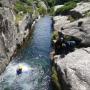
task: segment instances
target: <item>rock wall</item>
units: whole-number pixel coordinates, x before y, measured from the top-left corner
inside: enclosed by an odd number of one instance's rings
[[[31,30],[31,26],[32,26],[34,20],[33,19],[32,15],[27,14],[19,24],[18,26],[15,22],[15,16],[11,6],[13,4],[9,3],[12,1],[9,2],[9,0],[5,1],[7,0],[3,0],[1,1],[2,5],[0,8],[0,73],[3,72],[6,67],[10,61],[10,59],[14,53],[16,49],[20,47],[20,44],[21,46],[26,37],[30,34]],[[14,2],[15,1],[11,2],[14,3]]]
[[[90,47],[88,48],[84,48],[75,50],[74,52],[70,53],[63,58],[61,60],[60,57],[57,59],[56,58],[56,63],[58,71],[58,74],[60,78],[63,78],[59,80],[62,80],[60,81],[62,86],[62,90],[90,90],[90,83],[89,81],[90,77],[89,73],[90,75],[90,68],[89,70],[90,66]]]

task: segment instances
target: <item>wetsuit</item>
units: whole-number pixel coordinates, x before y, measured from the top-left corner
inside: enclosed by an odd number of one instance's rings
[[[16,73],[17,71],[17,75],[20,75],[22,73],[22,69],[17,69]]]

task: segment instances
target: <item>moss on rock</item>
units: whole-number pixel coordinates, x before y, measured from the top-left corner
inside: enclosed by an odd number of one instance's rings
[[[61,87],[59,81],[57,72],[55,66],[52,66],[52,77],[51,75],[52,80],[53,90],[61,90]]]

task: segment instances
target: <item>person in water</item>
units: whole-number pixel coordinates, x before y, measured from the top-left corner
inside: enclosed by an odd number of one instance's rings
[[[22,73],[22,68],[19,67],[16,71],[17,75],[23,74]]]

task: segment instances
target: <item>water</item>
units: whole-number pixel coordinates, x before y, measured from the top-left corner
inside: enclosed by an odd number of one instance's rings
[[[51,24],[52,22],[50,17],[48,16],[44,16],[46,17],[42,18],[36,23],[35,28],[32,39],[24,49],[22,50],[21,51],[8,66],[5,71],[0,77],[0,90],[51,90],[50,77],[50,70],[51,68],[49,55],[51,48]],[[20,65],[23,69],[23,73],[21,75],[17,76],[16,74],[16,70]]]

